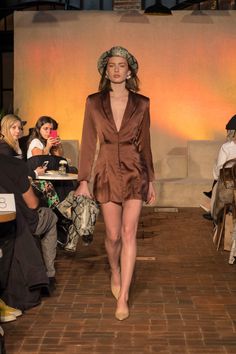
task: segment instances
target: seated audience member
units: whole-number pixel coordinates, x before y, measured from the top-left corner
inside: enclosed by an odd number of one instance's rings
[[[15,115],[11,114],[7,114],[2,118],[1,123],[1,132],[3,135],[3,139],[0,140],[0,153],[10,156],[13,156],[22,159],[22,152],[19,145],[19,141],[18,141],[21,135],[22,129],[21,131],[22,125],[22,123],[20,118]]]
[[[40,155],[52,155],[61,156],[63,155],[63,151],[59,136],[53,137],[51,135],[51,130],[56,130],[57,122],[53,118],[46,116],[42,116],[37,121],[34,129],[32,134],[29,139],[29,144],[27,154],[28,159],[33,156]]]
[[[215,191],[217,186],[216,184],[219,178],[220,172],[225,162],[236,158],[236,115],[234,115],[229,121],[226,125],[227,134],[226,139],[227,137],[227,140],[220,148],[216,162],[213,168],[213,175],[214,179],[213,183],[212,188],[212,191],[209,192],[204,192],[204,194],[210,197],[211,197],[211,201],[209,205],[210,206],[204,205],[199,205],[208,213],[203,215],[205,218],[213,220],[212,219],[212,210],[214,206],[215,200],[215,196],[213,191]]]
[[[61,142],[59,136],[52,137],[52,131],[57,130],[58,124],[53,118],[46,116],[42,116],[37,120],[35,127],[31,136],[29,140],[29,145],[27,153],[28,165],[33,165],[39,161],[42,161],[43,156],[48,156],[49,166],[58,166],[55,168],[48,168],[51,169],[58,169],[60,158],[66,160],[63,156],[63,150]],[[51,181],[61,201],[66,197],[71,190],[74,190],[74,185],[72,181],[59,180],[55,181]],[[71,167],[67,167],[67,171],[71,171]],[[29,161],[33,159],[35,161]]]
[[[0,153],[8,156],[12,156],[21,159],[23,158],[22,151],[19,144],[19,138],[21,137],[22,131],[22,120],[17,116],[13,114],[7,114],[2,118],[1,123],[1,132],[3,135],[2,139],[0,139]],[[33,171],[31,171],[30,175],[33,179],[37,175],[43,175],[45,172],[46,168],[41,166],[39,166]]]
[[[38,199],[34,193],[29,180],[27,167],[24,162],[17,159],[0,154],[0,164],[5,167],[0,170],[0,186],[5,189],[7,193],[14,193],[16,202],[16,211],[17,215],[22,215],[32,234],[41,241],[42,254],[46,268],[50,286],[52,290],[55,285],[55,266],[54,264],[56,255],[57,239],[57,230],[56,228],[57,218],[51,209],[43,207],[39,207],[39,203]]]
[[[3,134],[3,138],[0,141],[0,153],[8,156],[12,156],[21,159],[23,158],[22,151],[19,145],[20,138],[22,131],[22,127],[23,121],[17,116],[12,114],[8,114],[2,118],[1,123],[1,133]],[[39,196],[41,196],[42,203],[50,207],[53,207],[59,203],[59,198],[51,182],[49,181],[36,181],[33,185],[35,189],[39,192]],[[45,175],[46,167],[41,165],[37,165],[32,169],[28,169],[28,175],[33,179],[37,178],[38,174],[39,176]]]

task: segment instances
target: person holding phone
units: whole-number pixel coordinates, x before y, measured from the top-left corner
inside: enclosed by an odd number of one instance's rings
[[[29,139],[29,144],[27,152],[27,159],[33,156],[42,155],[50,155],[61,156],[63,155],[63,151],[61,142],[56,130],[58,125],[56,121],[52,118],[47,116],[41,116],[37,121],[34,129],[32,134]]]
[[[47,166],[49,162],[50,161],[44,161],[42,165],[42,167],[48,168],[47,167]]]
[[[45,155],[63,156],[63,151],[60,139],[57,134],[57,130],[58,124],[53,118],[46,116],[41,116],[37,121],[28,142],[27,159],[29,159],[34,156]],[[52,182],[43,180],[35,180],[31,182],[35,190],[40,190],[43,194],[44,198],[46,199],[47,203],[50,208],[55,208],[59,201],[59,197],[55,186]],[[47,169],[48,161],[41,166],[46,170]]]

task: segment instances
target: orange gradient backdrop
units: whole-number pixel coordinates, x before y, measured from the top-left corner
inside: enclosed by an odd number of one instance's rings
[[[202,139],[223,139],[225,124],[232,115],[236,113],[236,83],[235,79],[236,67],[236,14],[232,11],[215,17],[216,12],[207,11],[205,16],[198,16],[197,21],[190,11],[179,11],[170,16],[151,16],[139,15],[127,16],[123,13],[84,11],[61,11],[33,12],[15,12],[15,58],[14,109],[18,111],[19,115],[28,122],[28,128],[33,126],[40,115],[50,115],[59,122],[59,131],[62,139],[80,139],[82,126],[85,100],[87,95],[97,90],[99,76],[96,66],[99,55],[104,51],[115,45],[120,45],[129,49],[139,60],[139,76],[141,83],[141,92],[151,98],[152,131],[152,143],[155,162],[160,161],[174,148],[186,146],[187,140]]]

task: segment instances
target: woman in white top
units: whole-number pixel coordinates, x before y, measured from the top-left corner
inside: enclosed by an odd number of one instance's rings
[[[41,116],[37,121],[32,133],[29,139],[28,145],[27,156],[27,160],[33,156],[42,155],[51,155],[62,156],[62,146],[59,137],[51,137],[51,130],[56,130],[58,125],[56,121],[52,118],[47,116]],[[41,190],[46,198],[49,207],[54,208],[59,202],[59,198],[54,186],[51,182],[43,180],[34,180],[32,183],[35,188]]]
[[[226,125],[227,135],[227,140],[220,148],[216,162],[213,168],[213,175],[214,179],[211,192],[205,192],[206,195],[211,197],[210,208],[209,212],[212,216],[214,214],[213,213],[215,202],[217,186],[217,182],[219,178],[220,172],[225,162],[236,158],[236,115],[234,115],[229,121]],[[205,211],[204,205],[200,205]],[[230,163],[229,165],[226,167],[230,167]]]
[[[217,180],[219,176],[219,172],[225,162],[230,160],[236,158],[236,115],[234,115],[227,124],[226,126],[227,132],[227,142],[224,143],[221,147],[219,151],[218,157],[215,165],[213,171],[214,180]]]
[[[31,136],[29,140],[29,144],[27,154],[28,159],[33,156],[40,155],[51,155],[62,156],[63,154],[62,146],[59,137],[51,137],[51,131],[57,129],[58,124],[53,118],[46,116],[42,116],[37,120],[35,127]]]

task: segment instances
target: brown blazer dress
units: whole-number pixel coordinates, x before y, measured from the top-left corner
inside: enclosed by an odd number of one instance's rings
[[[110,201],[118,203],[131,199],[138,199],[146,202],[149,182],[154,180],[154,173],[151,149],[150,144],[150,127],[149,98],[144,96],[130,91],[127,104],[119,131],[118,132],[113,118],[110,101],[110,95],[108,91],[103,91],[88,96],[86,104],[80,153],[78,180],[83,180],[90,181],[96,152],[97,139],[99,143],[99,151],[94,168],[94,175],[93,190],[94,196],[98,202],[103,203]]]

